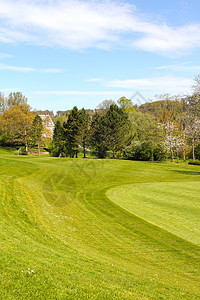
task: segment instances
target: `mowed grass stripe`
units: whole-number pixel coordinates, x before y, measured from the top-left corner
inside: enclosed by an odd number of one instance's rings
[[[198,181],[195,169],[184,165],[176,166],[165,164],[153,164],[122,161],[79,160],[43,158],[17,157],[3,154],[0,159],[0,182],[4,181],[0,188],[5,190],[0,195],[0,225],[4,235],[0,237],[1,257],[1,286],[0,294],[3,299],[131,299],[199,299],[199,247],[175,236],[137,217],[116,205],[106,197],[106,191],[121,184],[162,180],[191,181]],[[28,267],[35,271],[34,275],[28,273]],[[14,190],[10,182],[10,178],[14,180]],[[12,175],[8,170],[12,163]]]

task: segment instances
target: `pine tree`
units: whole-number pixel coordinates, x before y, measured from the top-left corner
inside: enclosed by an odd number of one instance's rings
[[[108,150],[108,146],[106,128],[102,121],[102,116],[101,116],[97,113],[96,112],[92,119],[90,130],[90,143],[92,147],[96,150],[96,155],[97,153],[98,158],[104,158],[106,157],[106,153]]]
[[[89,115],[84,108],[80,111],[79,115],[79,119],[78,124],[79,126],[76,139],[77,144],[82,146],[81,147],[83,148],[84,158],[86,157],[86,145],[88,144],[89,140],[89,131],[90,117]]]
[[[116,105],[111,105],[109,110],[108,111],[102,118],[103,127],[105,128],[106,132],[106,141],[109,148],[113,153],[113,158],[116,158],[116,151],[121,150],[126,140],[128,131],[129,131],[130,127],[130,123],[128,118],[128,114],[121,108],[120,108]]]
[[[78,155],[78,151],[79,141],[78,139],[80,122],[80,113],[77,107],[75,106],[70,112],[66,123],[63,124],[63,125],[65,132],[66,143],[67,151],[70,156],[70,157],[74,157],[74,153],[75,154],[77,159]]]
[[[55,124],[53,136],[52,147],[52,155],[57,157],[60,156],[66,156],[66,144],[64,132],[64,129],[60,121],[58,120]]]

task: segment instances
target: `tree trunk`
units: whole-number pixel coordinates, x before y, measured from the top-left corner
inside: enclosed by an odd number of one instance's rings
[[[113,158],[116,159],[116,153],[114,148],[113,151]]]
[[[38,154],[40,157],[40,144],[38,140]]]
[[[28,155],[28,149],[27,136],[26,129],[25,132],[25,150]]]
[[[76,149],[75,152],[76,158],[78,158],[78,151]]]
[[[83,143],[83,148],[84,158],[86,158],[86,154],[85,143]]]
[[[192,141],[193,155],[193,162],[195,162],[195,142],[194,137]]]
[[[179,152],[177,148],[177,163],[179,163]]]
[[[186,161],[186,157],[185,148],[185,134],[184,134],[183,147],[183,155],[184,161]]]
[[[174,161],[174,156],[173,149],[174,148],[170,147],[171,153],[171,159],[173,163]]]

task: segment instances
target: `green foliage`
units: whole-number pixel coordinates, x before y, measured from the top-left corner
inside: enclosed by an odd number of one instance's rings
[[[135,111],[135,109],[131,99],[127,99],[127,98],[123,96],[122,98],[121,96],[120,100],[119,98],[117,102],[120,108],[122,108],[125,112],[129,113]]]
[[[127,139],[127,134],[125,133],[129,131],[130,125],[127,113],[123,109],[118,107],[116,104],[112,104],[107,112],[101,117],[97,112],[93,117],[91,125],[91,146],[95,148],[97,152],[97,157],[101,158],[105,157],[108,150],[111,150],[113,153],[113,158],[116,158],[116,152],[121,150]]]
[[[34,147],[37,143],[38,147],[38,152],[40,156],[40,143],[42,138],[42,134],[44,127],[43,129],[43,125],[41,117],[38,115],[37,114],[33,120],[31,127],[31,141]]]
[[[159,144],[155,144],[150,141],[142,141],[144,142],[135,141],[130,145],[124,148],[123,151],[123,156],[128,159],[132,160],[151,161],[160,161],[165,159],[166,157],[166,152],[163,147]]]
[[[75,106],[70,112],[66,123],[63,123],[63,125],[65,132],[66,145],[67,153],[70,157],[72,157],[76,154],[77,157],[78,149],[78,139],[80,123],[80,113],[77,107]]]
[[[200,144],[198,144],[195,149],[195,155],[196,159],[200,160]]]
[[[49,148],[51,155],[57,157],[62,156],[60,157],[65,157],[67,154],[66,147],[65,134],[64,129],[60,121],[58,120],[55,124],[54,130],[53,139],[51,146]]]
[[[108,111],[102,118],[102,122],[104,129],[106,133],[106,142],[108,146],[109,150],[113,151],[113,158],[117,157],[116,156],[116,152],[120,150],[121,150],[127,139],[127,134],[125,134],[129,131],[130,125],[128,115],[122,108],[120,108],[116,105],[111,105],[109,110]]]
[[[158,127],[158,123],[155,119],[155,117],[148,113],[144,112],[143,113],[139,111],[140,112],[134,112],[130,114],[131,127],[132,137],[134,140],[145,141],[150,140],[154,142],[155,143],[160,142],[164,140],[164,135],[162,130]]]
[[[96,156],[99,158],[105,158],[107,154],[108,148],[106,127],[104,125],[102,116],[101,116],[97,113],[93,116],[90,129],[90,145],[96,150],[92,153],[96,153]]]
[[[90,145],[89,144],[89,133],[90,117],[89,115],[84,108],[81,111],[80,109],[79,120],[79,126],[77,135],[76,140],[79,146],[80,145],[82,147],[84,155],[84,159],[86,156],[86,146]]]

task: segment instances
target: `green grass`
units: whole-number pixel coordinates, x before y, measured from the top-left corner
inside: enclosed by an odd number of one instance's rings
[[[195,181],[190,181],[188,182],[156,182],[136,184],[132,184],[121,186],[111,189],[107,193],[108,197],[117,204],[140,217],[162,228],[187,240],[200,246],[200,183]]]
[[[115,160],[79,159],[67,159],[31,156],[22,157],[0,150],[0,256],[0,299],[200,299],[199,282],[199,260],[200,248],[198,244],[198,224],[192,236],[192,227],[198,217],[200,172],[199,167],[182,164],[136,162]],[[129,195],[137,205],[126,207],[124,199],[120,193]],[[116,203],[110,200],[115,193]],[[173,213],[177,216],[173,222]],[[142,206],[147,211],[143,214]],[[191,193],[192,198],[186,196]],[[183,198],[184,205],[180,205]]]

